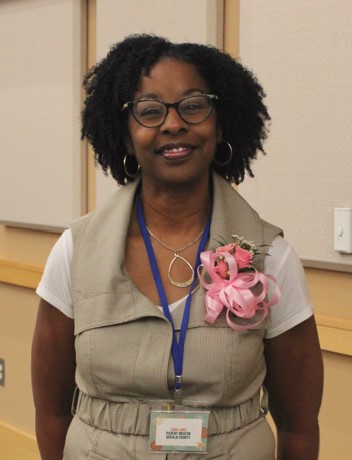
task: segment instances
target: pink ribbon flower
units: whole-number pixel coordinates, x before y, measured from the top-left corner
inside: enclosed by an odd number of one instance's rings
[[[259,248],[255,245],[237,237],[237,242],[245,241],[244,245],[233,243],[217,248],[215,252],[209,250],[201,253],[201,264],[198,269],[200,283],[207,291],[205,298],[206,313],[205,320],[212,325],[224,308],[227,308],[226,318],[229,326],[236,330],[254,329],[268,316],[269,308],[276,304],[280,298],[280,290],[275,278],[270,275],[266,275],[257,271],[252,265],[254,256]],[[269,297],[269,289],[271,283],[275,291]],[[211,282],[207,283],[204,273],[210,278]],[[239,318],[238,322],[232,321],[230,313],[233,319]]]

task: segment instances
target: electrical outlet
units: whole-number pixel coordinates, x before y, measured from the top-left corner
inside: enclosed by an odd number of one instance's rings
[[[0,359],[0,384],[1,386],[5,386],[5,363],[4,359]]]

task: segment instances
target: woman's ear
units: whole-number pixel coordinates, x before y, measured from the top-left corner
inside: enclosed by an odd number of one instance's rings
[[[130,136],[128,132],[127,134],[124,135],[123,140],[125,148],[127,154],[132,155],[134,154],[134,150],[132,141]]]
[[[217,143],[221,143],[221,142],[223,139],[223,131],[220,125],[218,123],[217,125],[216,133],[217,137]]]

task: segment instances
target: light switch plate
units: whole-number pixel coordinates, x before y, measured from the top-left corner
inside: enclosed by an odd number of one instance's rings
[[[352,208],[334,208],[334,250],[343,253],[352,253]]]
[[[0,385],[3,386],[5,385],[5,363],[4,359],[0,359]]]

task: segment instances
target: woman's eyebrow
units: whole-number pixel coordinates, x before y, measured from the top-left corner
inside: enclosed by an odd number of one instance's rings
[[[184,96],[192,95],[196,93],[197,94],[204,94],[208,92],[203,90],[204,89],[197,88],[193,88],[188,90],[183,93]]]
[[[147,93],[145,94],[137,95],[139,96],[134,99],[139,101],[144,99],[148,99],[162,101],[162,100],[157,94],[153,93]],[[196,88],[190,88],[192,89],[188,89],[181,94],[180,98],[195,94],[204,94],[207,92],[202,89]]]
[[[146,93],[148,94],[142,94],[137,96],[139,97],[136,97],[136,100],[149,99],[154,99],[159,100],[159,97],[154,93]]]

